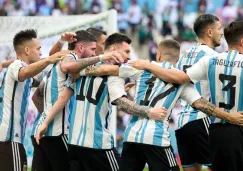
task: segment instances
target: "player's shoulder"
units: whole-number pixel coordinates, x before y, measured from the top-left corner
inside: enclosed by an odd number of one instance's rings
[[[23,67],[28,65],[23,61],[19,59],[16,59],[14,62],[9,65],[9,68],[16,69],[17,66],[22,66]]]
[[[152,61],[151,63],[156,65],[162,68],[175,69],[176,69],[173,65],[172,63],[166,61],[160,62]]]

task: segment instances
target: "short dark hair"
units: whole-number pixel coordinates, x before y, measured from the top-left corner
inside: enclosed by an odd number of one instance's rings
[[[197,36],[198,37],[203,37],[204,35],[205,29],[209,26],[213,24],[218,21],[220,20],[215,16],[210,14],[203,14],[199,16],[194,23],[194,25],[193,29],[195,33]]]
[[[241,38],[243,38],[243,21],[233,21],[235,22],[231,22],[228,26],[224,28],[224,36],[226,40],[229,45],[236,45]]]
[[[170,39],[166,39],[164,40],[159,43],[159,47],[157,48],[161,49],[159,48],[163,48],[163,54],[161,55],[166,55],[174,58],[175,57],[179,57],[180,53],[180,45],[176,40]]]
[[[106,35],[106,32],[100,29],[94,28],[91,27],[91,28],[86,29],[86,31],[87,31],[93,35],[96,39],[97,41],[101,36],[102,35]]]
[[[68,49],[70,50],[74,50],[76,44],[80,42],[96,42],[96,40],[94,36],[90,33],[87,31],[83,30],[80,30],[75,32],[76,34],[77,35],[73,37],[77,39],[77,40],[76,42],[68,43]]]
[[[37,31],[33,29],[26,29],[28,30],[23,30],[19,32],[14,36],[13,41],[13,45],[16,52],[19,51],[19,46],[23,44],[24,42],[32,40],[33,38],[37,38]]]
[[[125,42],[129,44],[131,44],[132,40],[127,36],[123,34],[119,33],[114,33],[109,36],[108,37],[105,42],[105,50],[109,48],[110,46],[115,44],[119,44],[123,42]]]

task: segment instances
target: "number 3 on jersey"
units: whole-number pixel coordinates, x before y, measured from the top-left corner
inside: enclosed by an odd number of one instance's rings
[[[82,80],[81,86],[80,87],[80,91],[79,95],[76,96],[76,100],[79,100],[84,101],[85,99],[84,93],[84,89],[85,83],[88,84],[89,84],[88,90],[86,90],[87,94],[86,92],[86,97],[89,102],[95,105],[97,105],[103,92],[107,82],[107,77],[102,77],[101,76],[102,80],[100,84],[99,88],[95,96],[95,100],[93,97],[92,99],[92,94],[94,85],[94,81],[96,77],[91,77],[90,81],[86,83],[87,77],[83,77]]]
[[[224,109],[231,110],[235,105],[235,92],[236,88],[234,87],[233,87],[236,83],[236,76],[232,75],[219,74],[219,79],[224,85],[224,81],[228,80],[228,84],[224,87],[223,86],[222,91],[225,91],[230,94],[230,97],[226,98],[231,100],[230,101],[229,104],[226,104],[222,102],[219,102],[219,107],[226,108]]]

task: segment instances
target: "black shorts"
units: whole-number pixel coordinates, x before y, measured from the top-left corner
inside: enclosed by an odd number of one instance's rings
[[[181,161],[182,167],[185,168],[191,167],[197,164],[199,164],[207,166],[211,166],[211,161],[209,149],[209,135],[208,131],[210,123],[210,119],[208,118],[209,117],[197,120],[188,123],[181,128],[175,131],[175,133],[177,141],[178,150]]]
[[[23,144],[7,141],[9,142],[0,142],[0,165],[1,171],[27,171],[27,162],[26,153]]]
[[[118,153],[115,148],[107,150],[103,150],[88,148],[72,145],[68,145],[69,150],[70,162],[70,171],[118,171],[119,169],[119,162],[120,158]]]
[[[209,134],[209,143],[212,160],[212,167],[213,171],[239,171],[243,170],[243,127],[234,125],[228,123],[224,124],[214,124],[210,125]]]
[[[170,147],[162,147],[150,145],[134,143],[129,143],[127,142],[123,144],[122,157],[121,155],[120,171],[143,171],[144,168],[146,163],[148,164],[149,168],[150,171],[179,171],[179,168],[174,155],[173,150],[170,145]]]
[[[34,151],[33,155],[32,168],[33,171],[68,171],[69,169],[69,159],[67,147],[67,138],[66,134],[65,136],[61,135],[63,136],[43,137],[40,141],[40,145],[37,144],[34,137],[33,136],[31,137],[33,146],[34,146]]]

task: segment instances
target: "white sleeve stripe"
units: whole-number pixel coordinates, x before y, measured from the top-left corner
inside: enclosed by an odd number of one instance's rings
[[[170,153],[172,160],[174,164],[173,166],[176,166],[177,164],[174,157],[173,152],[172,154],[171,149],[168,149],[169,154]]]
[[[113,163],[113,165],[116,171],[120,168],[118,168],[116,167],[115,163],[116,159],[112,157],[111,151],[108,151],[108,155],[109,154],[111,159]]]
[[[119,166],[116,159],[113,151],[111,151],[111,153],[115,161],[115,163],[119,171]]]
[[[19,166],[19,170],[21,171],[22,170],[21,167],[21,162],[20,158],[19,147],[18,143],[15,143],[17,152],[17,158]]]
[[[170,165],[171,168],[172,166],[172,162],[170,157],[167,151],[167,149],[165,149],[165,152]]]

